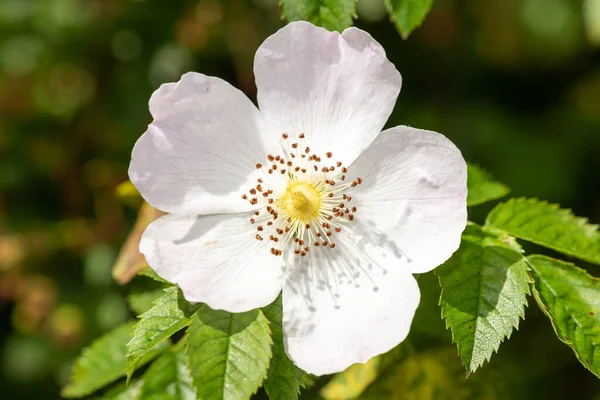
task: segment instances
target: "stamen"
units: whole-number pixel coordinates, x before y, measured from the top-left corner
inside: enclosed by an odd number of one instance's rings
[[[311,152],[311,148],[303,141],[307,138],[304,132],[295,136],[298,140],[294,141],[294,134],[289,142],[290,135],[285,132],[280,135],[284,141],[280,142],[283,152],[265,155],[269,163],[264,170],[262,162],[255,165],[260,175],[257,180],[258,184],[240,197],[260,209],[253,211],[253,217],[248,219],[251,225],[256,224],[255,238],[260,241],[264,240],[262,235],[267,235],[271,244],[270,251],[273,256],[281,256],[285,250],[304,257],[311,251],[329,251],[335,247],[335,235],[341,232],[342,225],[350,223],[354,220],[357,207],[345,206],[353,198],[344,192],[347,188],[359,186],[364,181],[360,177],[345,183],[348,168],[340,161],[327,165],[322,164],[321,156],[331,159],[334,155],[330,150],[321,155]],[[349,267],[341,267],[348,272],[352,272]],[[324,283],[329,278],[324,277]]]

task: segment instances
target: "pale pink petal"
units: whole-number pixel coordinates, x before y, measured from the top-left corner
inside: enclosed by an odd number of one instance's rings
[[[401,86],[401,76],[392,63],[386,58],[384,50],[367,32],[354,28],[346,29],[342,34],[331,32],[306,22],[295,22],[289,24],[267,39],[258,50],[255,57],[254,69],[258,91],[259,107],[271,124],[280,131],[295,135],[306,133],[305,144],[320,157],[331,151],[335,159],[348,164],[358,157],[380,133],[393,108]]]
[[[350,166],[350,178],[361,177],[363,182],[352,191],[352,204],[356,206],[355,221],[367,227],[380,245],[375,251],[385,254],[393,251],[403,255],[400,266],[409,268],[412,273],[422,273],[433,269],[448,259],[458,249],[467,218],[466,199],[467,193],[466,176],[466,164],[460,152],[453,143],[439,133],[402,126],[398,126],[383,132],[367,151]]]
[[[222,309],[231,312],[243,312],[270,304],[278,295],[282,288],[283,268],[282,258],[270,254],[268,240],[260,241],[255,238],[255,231],[249,221],[251,214],[226,214],[206,216],[191,216],[167,215],[151,223],[141,238],[140,249],[150,266],[163,278],[179,285],[188,301],[205,303],[213,309]]]
[[[130,179],[146,200],[153,206],[166,212],[185,214],[203,214],[247,211],[254,207],[247,201],[242,201],[241,196],[256,184],[256,164],[264,160],[268,148],[277,142],[269,139],[268,131],[258,110],[246,96],[223,80],[194,73],[188,73],[177,83],[164,84],[154,93],[150,101],[150,109],[154,118],[148,129],[137,142],[133,150],[129,173]]]

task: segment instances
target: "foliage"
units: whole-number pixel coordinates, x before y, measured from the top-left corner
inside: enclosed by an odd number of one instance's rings
[[[480,167],[473,164],[468,164],[468,187],[469,189],[467,201],[467,206],[475,206],[487,202],[501,198],[508,194],[510,190],[507,186],[497,181],[486,171]]]
[[[99,339],[90,345],[82,354],[74,366],[71,382],[62,392],[63,396],[73,398],[85,396],[125,375],[127,371],[127,366],[125,362],[126,346],[132,333],[134,323],[132,321],[117,328]],[[138,360],[138,364],[144,364],[150,361],[166,348],[166,346],[159,346],[146,353]]]
[[[447,326],[451,328],[461,358],[467,370],[473,372],[492,356],[504,339],[510,337],[513,328],[517,328],[520,319],[524,317],[524,307],[529,289],[529,281],[526,262],[518,245],[508,235],[489,232],[476,225],[469,225],[463,234],[461,247],[446,264],[438,269],[438,273],[442,292],[440,299],[442,310],[442,316],[446,321]]]
[[[405,40],[413,30],[420,26],[432,6],[433,0],[386,0],[386,6],[396,27]]]
[[[205,400],[223,400],[246,399],[256,392],[266,376],[271,356],[271,340],[268,321],[260,310],[256,310],[237,314],[212,310],[207,307],[202,307],[193,317],[189,330],[187,354],[188,363],[199,398]]]
[[[565,254],[593,263],[600,264],[600,232],[597,225],[590,225],[586,219],[574,216],[570,210],[560,209],[558,205],[554,205],[534,199],[519,198],[511,200],[496,207],[488,216],[486,224],[503,230],[517,237],[552,249]]]
[[[164,296],[155,301],[154,306],[149,310],[140,316],[140,321],[134,326],[131,340],[127,343],[128,377],[132,375],[141,360],[150,352],[178,331],[184,328],[188,323],[190,314],[194,311],[196,307],[189,305],[181,296],[176,285],[166,289]]]
[[[282,316],[283,312],[281,294],[273,303],[262,310],[270,325],[273,343],[272,351],[273,353],[269,368],[268,376],[264,383],[265,390],[271,398],[285,400],[297,400],[300,392],[300,389],[304,387],[307,381],[307,374],[292,363],[285,353],[282,326]]]
[[[282,7],[282,16],[290,21],[303,20],[309,21],[316,25],[332,30],[342,31],[346,28],[352,25],[352,19],[355,14],[355,0],[279,0]]]
[[[542,255],[534,255],[528,257],[536,283],[534,290],[534,294],[538,303],[551,322],[559,338],[573,349],[581,363],[600,378],[600,279],[591,276],[583,270],[571,264]]]

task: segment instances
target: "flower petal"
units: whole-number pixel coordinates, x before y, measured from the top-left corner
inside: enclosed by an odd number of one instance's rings
[[[150,266],[163,278],[179,285],[188,301],[205,303],[214,309],[221,309],[231,312],[243,312],[270,304],[278,295],[281,290],[283,274],[283,262],[281,257],[274,256],[269,252],[268,243],[256,240],[254,232],[249,221],[251,214],[226,214],[206,216],[183,216],[171,214],[160,218],[148,226],[141,239],[140,248]]]
[[[286,351],[289,357],[301,368],[312,374],[320,375],[340,372],[354,363],[365,362],[372,357],[388,351],[404,340],[408,334],[412,320],[420,298],[417,283],[406,267],[400,264],[394,255],[374,258],[369,255],[377,245],[369,242],[368,238],[357,229],[347,227],[335,235],[336,248],[312,248],[306,257],[295,257],[288,268],[283,290],[283,322]]]
[[[258,91],[258,106],[272,125],[281,131],[293,134],[305,133],[307,142],[315,154],[322,156],[332,151],[335,158],[348,166],[377,137],[392,111],[401,86],[401,76],[392,63],[387,60],[384,50],[367,32],[354,28],[347,29],[341,34],[325,30],[306,22],[292,22],[267,39],[258,50],[255,57],[254,69]]]
[[[146,200],[153,206],[167,212],[183,214],[204,214],[226,212],[240,212],[252,209],[250,203],[241,200],[241,195],[254,185],[257,163],[265,159],[268,134],[260,113],[246,96],[223,80],[194,73],[187,73],[178,82],[163,85],[151,96],[150,107],[154,120],[135,145],[129,170],[130,179]]]
[[[466,200],[467,192],[466,181],[467,177],[466,164],[460,152],[453,143],[439,133],[402,126],[383,131],[376,141],[349,167],[352,178],[360,176],[364,182],[355,188],[352,202],[358,209],[355,219],[379,236],[377,240],[381,245],[379,252],[396,252],[404,254],[403,264],[408,265],[412,273],[422,273],[433,269],[444,262],[458,249],[467,218]]]

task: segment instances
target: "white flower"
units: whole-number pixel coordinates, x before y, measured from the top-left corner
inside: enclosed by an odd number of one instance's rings
[[[242,312],[271,304],[283,290],[283,322],[287,355],[301,368],[316,375],[336,372],[391,349],[406,337],[421,294],[412,274],[427,272],[444,262],[458,248],[466,220],[466,165],[458,149],[441,134],[402,126],[381,131],[394,106],[401,84],[401,77],[380,46],[368,33],[352,27],[341,34],[295,21],[268,38],[256,52],[254,69],[258,91],[258,108],[239,91],[221,79],[194,73],[185,74],[178,83],[163,84],[151,97],[150,108],[154,120],[134,147],[129,173],[131,180],[150,204],[169,213],[148,226],[139,245],[150,266],[164,278],[179,285],[188,301],[205,303],[214,309]]]

